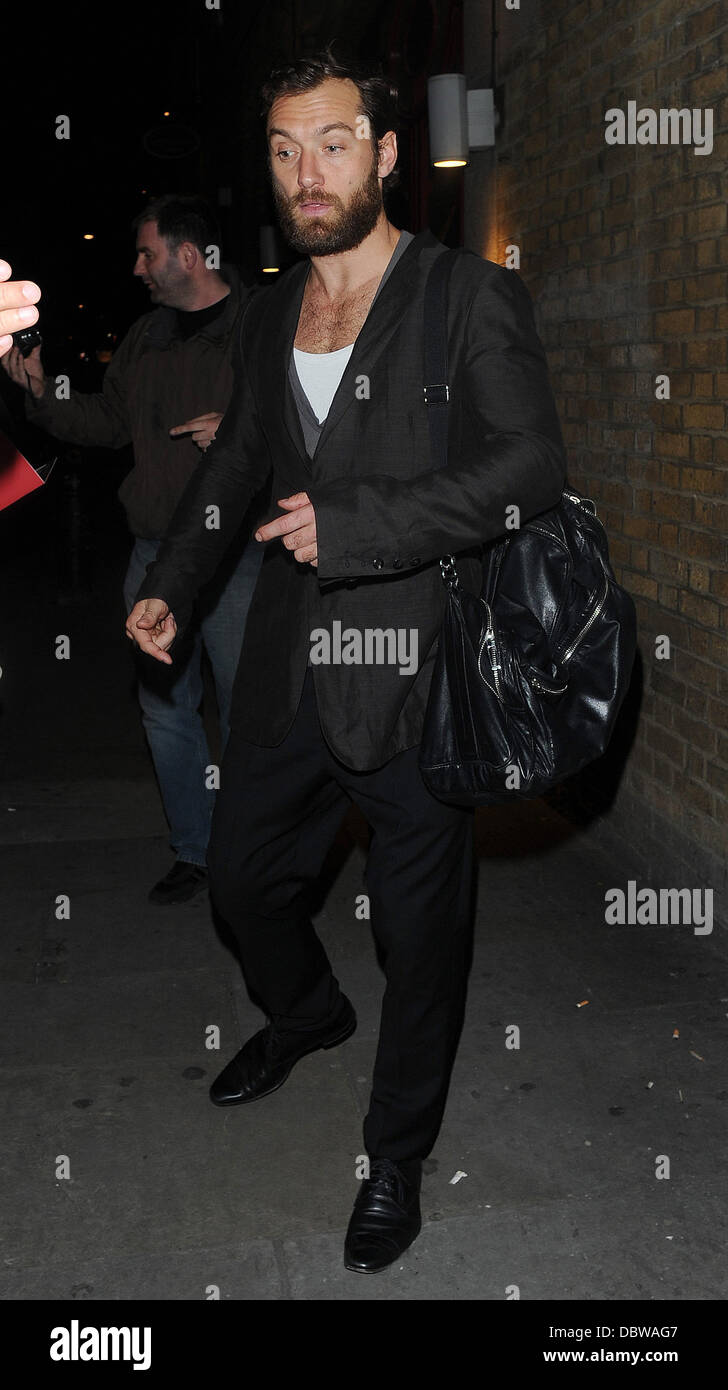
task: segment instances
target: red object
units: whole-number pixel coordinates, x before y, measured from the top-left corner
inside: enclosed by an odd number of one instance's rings
[[[4,509],[31,492],[41,487],[46,480],[28,461],[7,436],[0,431],[0,510]]]

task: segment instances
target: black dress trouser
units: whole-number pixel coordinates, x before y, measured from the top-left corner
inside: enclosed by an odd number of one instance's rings
[[[252,745],[233,729],[221,769],[208,856],[212,900],[237,939],[249,988],[257,995],[278,1028],[312,1031],[337,1013],[340,987],[308,914],[308,894],[336,834],[349,798],[359,806],[372,830],[366,873],[372,929],[383,956],[386,981],[370,1105],[364,1124],[364,1145],[368,1155],[403,1160],[427,1157],[440,1127],[462,1018],[470,940],[473,836],[473,812],[441,803],[427,791],[417,768],[418,748],[407,749],[373,772],[355,772],[340,764],[326,744],[319,721],[310,667],[296,718],[285,740],[275,748]]]

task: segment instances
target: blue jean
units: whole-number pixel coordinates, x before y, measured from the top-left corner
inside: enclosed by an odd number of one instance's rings
[[[206,786],[206,770],[212,762],[200,710],[203,696],[202,654],[205,649],[212,667],[217,699],[222,750],[227,742],[232,688],[238,664],[248,610],[265,548],[251,540],[238,555],[230,556],[200,596],[191,625],[174,643],[170,652],[174,663],[169,667],[137,652],[138,691],[144,725],[170,831],[170,844],[178,859],[204,867],[216,792]],[[125,612],[130,612],[149,564],[155,560],[161,541],[136,539],[124,583]]]

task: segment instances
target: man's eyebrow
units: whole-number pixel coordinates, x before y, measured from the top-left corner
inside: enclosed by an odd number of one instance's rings
[[[137,245],[135,248],[138,253],[149,251],[152,249],[144,245]]]
[[[322,135],[334,130],[343,130],[353,134],[355,133],[351,126],[343,122],[333,122],[318,128],[314,132],[315,135]],[[269,138],[276,136],[281,136],[295,141],[295,137],[289,132],[277,127],[273,127],[268,131]]]

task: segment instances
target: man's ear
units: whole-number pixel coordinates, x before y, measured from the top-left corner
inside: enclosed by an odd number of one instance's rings
[[[197,265],[200,254],[199,250],[193,243],[187,242],[183,242],[179,249],[178,254],[183,268],[188,271],[193,270]]]
[[[378,159],[377,176],[383,179],[392,172],[397,162],[398,152],[396,135],[394,131],[388,131],[378,142]]]

